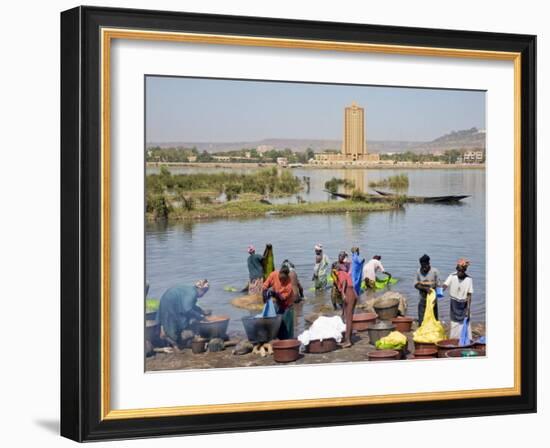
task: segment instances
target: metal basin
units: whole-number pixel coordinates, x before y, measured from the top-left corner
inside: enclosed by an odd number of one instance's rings
[[[276,336],[282,323],[282,315],[278,315],[274,317],[264,318],[257,318],[253,316],[247,316],[242,318],[243,324],[248,340],[253,343],[262,343],[272,341]]]
[[[388,335],[395,330],[395,326],[389,323],[381,322],[370,326],[367,330],[369,336],[369,340],[370,344],[374,345],[380,339]]]
[[[201,337],[208,339],[218,338],[225,339],[227,335],[226,334],[230,318],[226,316],[210,316],[199,322],[199,326],[198,330]]]
[[[396,317],[397,317],[398,313],[399,299],[386,299],[377,303],[374,308],[380,320],[391,320]]]
[[[159,322],[155,320],[147,320],[145,323],[145,340],[149,341],[153,346],[159,346],[160,342],[160,327],[161,327]]]

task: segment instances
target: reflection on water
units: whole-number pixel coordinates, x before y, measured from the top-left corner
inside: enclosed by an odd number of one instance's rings
[[[433,267],[438,268],[444,278],[453,271],[457,258],[466,257],[472,261],[469,271],[474,280],[473,320],[484,320],[485,314],[485,170],[366,170],[356,169],[326,170],[298,169],[293,171],[297,176],[311,176],[311,190],[300,194],[307,200],[327,200],[327,194],[323,192],[325,181],[335,176],[352,180],[368,191],[368,182],[404,172],[409,175],[409,195],[472,194],[461,205],[409,204],[399,211],[366,213],[362,214],[314,215],[282,217],[272,216],[250,219],[221,220],[189,223],[149,223],[146,227],[146,276],[151,285],[149,296],[159,298],[166,288],[177,283],[191,283],[200,278],[209,278],[211,285],[209,293],[201,299],[203,307],[231,316],[230,331],[243,331],[239,319],[248,312],[232,307],[228,302],[239,293],[228,293],[222,289],[226,286],[243,288],[247,280],[246,251],[248,244],[254,244],[261,252],[265,243],[273,243],[277,264],[287,258],[294,262],[308,298],[299,314],[309,314],[315,303],[330,302],[329,293],[316,296],[307,289],[312,286],[311,277],[314,259],[313,247],[318,242],[323,244],[329,257],[334,260],[339,250],[360,246],[362,255],[368,258],[375,254],[380,254],[385,268],[400,280],[393,288],[407,295],[409,299],[409,314],[416,316],[417,291],[412,287],[419,257],[425,253],[431,255]],[[440,301],[440,315],[446,321],[449,316],[449,298]]]
[[[367,170],[347,169],[339,174],[343,174],[343,179],[350,182],[350,186],[345,188],[345,193],[350,194],[355,190],[366,192],[366,178]]]

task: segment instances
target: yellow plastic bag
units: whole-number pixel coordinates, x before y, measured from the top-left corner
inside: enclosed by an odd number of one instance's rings
[[[407,345],[407,337],[398,331],[393,331],[388,335],[378,340],[375,344],[377,349],[390,349],[399,350]]]
[[[434,309],[434,305],[436,298],[435,292],[432,288],[427,296],[426,308],[422,324],[413,334],[413,341],[421,343],[436,343],[442,340],[446,339],[446,333],[444,328],[440,322],[435,318]]]

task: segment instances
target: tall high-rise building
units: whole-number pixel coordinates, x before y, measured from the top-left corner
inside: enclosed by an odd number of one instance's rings
[[[315,155],[315,159],[313,163],[322,164],[354,165],[358,166],[381,162],[379,154],[368,154],[367,149],[365,125],[365,110],[354,102],[349,106],[345,107],[344,114],[344,123],[342,147],[340,153],[329,151]]]
[[[342,150],[342,154],[352,160],[356,160],[360,159],[367,154],[365,128],[365,115],[364,108],[359,107],[354,101],[351,106],[346,107],[344,113],[344,126]]]

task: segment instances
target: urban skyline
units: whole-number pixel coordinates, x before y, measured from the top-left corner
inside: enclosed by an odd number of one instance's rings
[[[151,142],[202,141],[207,142],[251,141],[273,138],[342,140],[342,110],[353,101],[366,107],[368,115],[366,134],[369,140],[428,141],[455,130],[474,128],[485,129],[485,92],[401,87],[387,87],[284,82],[163,77],[149,76],[146,80],[146,141]]]

